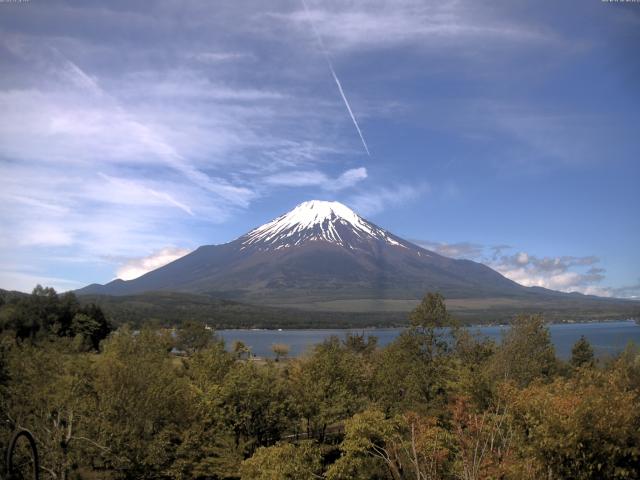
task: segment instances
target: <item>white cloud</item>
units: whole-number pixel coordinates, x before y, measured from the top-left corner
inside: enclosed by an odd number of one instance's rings
[[[332,178],[324,173],[317,170],[303,171],[286,171],[267,176],[264,181],[270,185],[276,186],[299,187],[304,187],[315,186],[330,191],[337,191],[354,186],[361,181],[367,178],[367,170],[363,167],[351,169],[346,171],[336,178]]]
[[[640,280],[636,283],[631,285],[627,285],[610,289],[613,296],[624,298],[636,299],[640,299]]]
[[[518,264],[525,265],[529,263],[529,257],[527,253],[525,252],[519,252],[516,257],[516,261]]]
[[[481,256],[484,251],[484,246],[478,244],[467,242],[452,243],[428,241],[424,240],[414,240],[414,242],[420,246],[444,256],[453,258],[476,259]]]
[[[525,286],[536,286],[566,292],[578,292],[588,295],[595,295],[608,297],[635,298],[640,295],[640,285],[634,285],[615,288],[601,285],[605,278],[606,270],[598,266],[600,259],[594,256],[585,256],[581,257],[571,256],[541,257],[527,252],[521,251],[511,254],[505,254],[507,250],[512,250],[511,246],[503,245],[489,247],[469,242],[447,243],[422,240],[416,240],[415,243],[427,249],[451,258],[464,258],[484,263],[508,278]]]
[[[368,175],[365,167],[351,169],[346,171],[338,177],[335,181],[325,187],[329,190],[341,190],[345,188],[353,186],[363,180],[367,178]]]
[[[250,53],[236,52],[213,52],[203,51],[205,52],[191,53],[187,57],[203,63],[211,63],[215,64],[220,62],[224,62],[245,59],[254,57]]]
[[[488,262],[490,266],[509,278],[525,286],[537,286],[567,292],[575,291],[588,294],[596,292],[601,295],[610,296],[610,291],[597,285],[604,279],[605,270],[596,266],[600,260],[596,257],[591,256],[585,257],[563,256],[559,257],[540,257],[523,252],[519,252],[513,255],[504,255],[498,258],[492,259]]]
[[[348,198],[346,203],[362,215],[374,215],[390,207],[395,207],[417,199],[424,194],[429,192],[430,188],[428,184],[424,183],[419,185],[399,185],[392,187],[387,187],[377,188],[356,194]]]
[[[586,114],[581,111],[569,111],[553,106],[525,104],[514,102],[505,103],[498,101],[481,100],[474,103],[474,113],[471,122],[485,129],[489,128],[506,135],[513,141],[514,148],[521,152],[518,159],[512,159],[511,164],[515,162],[517,166],[527,172],[543,167],[551,168],[560,165],[572,165],[602,161],[602,152],[598,145],[609,143],[628,127],[614,117],[609,117],[604,114]]]
[[[491,247],[469,242],[448,243],[417,240],[417,244],[442,255],[453,258],[462,258],[478,261],[491,267],[508,278],[526,286],[537,286],[567,292],[577,291],[581,293],[608,296],[612,295],[610,289],[597,285],[604,277],[605,270],[595,266],[600,260],[594,256],[582,257],[563,256],[557,257],[541,257],[522,251],[509,255],[502,254],[506,249],[510,251],[511,247],[505,245]]]
[[[319,186],[325,183],[329,180],[326,174],[319,171],[316,170],[312,171],[292,171],[276,173],[265,178],[266,183],[271,185],[278,186],[298,187],[313,186]]]
[[[73,235],[69,232],[65,230],[63,226],[48,222],[35,222],[30,224],[22,231],[18,241],[20,245],[27,246],[49,246],[53,247],[60,246],[68,246],[74,243]]]
[[[0,288],[8,290],[14,290],[24,292],[31,292],[37,284],[51,287],[60,292],[77,289],[83,286],[80,282],[73,280],[57,277],[53,277],[45,274],[31,273],[27,273],[19,271],[4,270],[0,270]]]
[[[182,248],[171,247],[167,247],[141,258],[131,259],[118,268],[117,273],[117,277],[124,280],[129,280],[137,278],[148,272],[161,267],[191,252],[191,250]]]
[[[349,50],[359,48],[376,48],[419,43],[422,48],[435,49],[450,45],[470,44],[474,49],[496,42],[546,44],[558,42],[556,36],[548,30],[523,24],[504,15],[493,15],[485,9],[478,8],[474,3],[456,0],[444,0],[440,2],[427,2],[415,0],[341,2],[337,0],[328,2],[311,2],[308,14],[302,8],[287,14],[273,14],[275,18],[280,18],[305,31],[311,18],[319,33],[329,46],[331,51]]]
[[[176,199],[170,194],[165,191],[159,191],[156,189],[148,187],[140,182],[127,179],[122,179],[99,173],[99,176],[109,183],[107,188],[109,193],[110,199],[103,199],[106,201],[115,201],[119,203],[126,203],[139,206],[148,204],[153,205],[159,204],[172,206],[176,207],[192,216],[195,214],[190,206]]]

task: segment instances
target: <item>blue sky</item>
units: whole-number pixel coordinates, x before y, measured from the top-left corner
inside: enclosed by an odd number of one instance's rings
[[[629,297],[640,295],[639,138],[640,4],[591,1],[325,1],[296,1],[32,1],[0,5],[0,287],[28,291],[38,282],[64,290],[141,274],[203,244],[224,243],[311,198],[339,200],[382,227],[443,254],[482,261],[520,283],[570,291]],[[326,61],[324,48],[369,148],[368,156]]]

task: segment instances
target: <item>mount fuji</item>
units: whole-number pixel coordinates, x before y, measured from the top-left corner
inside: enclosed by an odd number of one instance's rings
[[[568,294],[535,287],[524,287],[482,264],[472,261],[444,257],[401,238],[366,220],[342,203],[312,200],[300,204],[290,211],[226,244],[202,246],[189,254],[133,280],[125,281],[118,279],[104,285],[93,284],[75,292],[81,295],[134,295],[146,292],[179,292],[262,305],[309,307],[313,309],[407,310],[428,291],[437,291],[453,302],[474,302],[478,309],[490,299],[493,305],[499,304],[537,305],[542,301],[575,302],[576,298],[597,299],[577,294]]]

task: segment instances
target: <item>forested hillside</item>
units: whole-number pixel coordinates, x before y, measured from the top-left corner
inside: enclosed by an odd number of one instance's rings
[[[334,479],[597,479],[640,478],[640,351],[632,345],[616,358],[597,361],[585,339],[578,342],[568,363],[557,359],[542,317],[520,316],[501,344],[474,337],[449,316],[440,295],[428,295],[410,316],[411,327],[385,349],[359,336],[329,339],[304,358],[288,359],[282,345],[278,362],[252,359],[240,343],[229,350],[199,322],[186,322],[173,336],[168,330],[119,328],[95,345],[82,327],[91,313],[46,291],[38,291],[3,312],[0,357],[0,391],[3,418],[0,439],[7,439],[12,429],[19,426],[33,431],[41,456],[42,478],[51,479]],[[16,310],[31,312],[30,301],[49,317],[25,328]],[[437,333],[440,326],[452,326],[455,341],[449,343]],[[70,324],[60,321],[74,311]]]
[[[361,312],[315,311],[254,305],[200,295],[172,292],[148,292],[143,294],[126,296],[83,295],[78,297],[81,303],[98,305],[112,321],[116,325],[128,324],[137,328],[144,326],[168,327],[179,326],[186,320],[198,321],[213,326],[218,329],[233,328],[339,328],[407,325],[407,312]]]

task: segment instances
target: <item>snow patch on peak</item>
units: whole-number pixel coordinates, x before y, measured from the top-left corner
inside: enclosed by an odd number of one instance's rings
[[[350,248],[354,248],[354,242],[347,238],[343,238],[346,229],[350,230],[351,235],[361,240],[372,237],[386,242],[392,245],[406,247],[391,237],[388,233],[363,219],[347,206],[339,202],[333,201],[310,200],[297,205],[294,209],[268,223],[257,228],[245,235],[242,242],[244,246],[253,245],[259,245],[264,248],[274,248],[278,249],[302,244],[307,241],[325,241],[341,245]]]
[[[348,223],[366,229],[366,222],[347,206],[339,202],[332,201],[309,200],[298,205],[292,210],[273,221],[282,224],[297,225],[303,228],[307,228],[317,225],[321,225],[327,220],[332,220],[335,218],[343,219]]]

